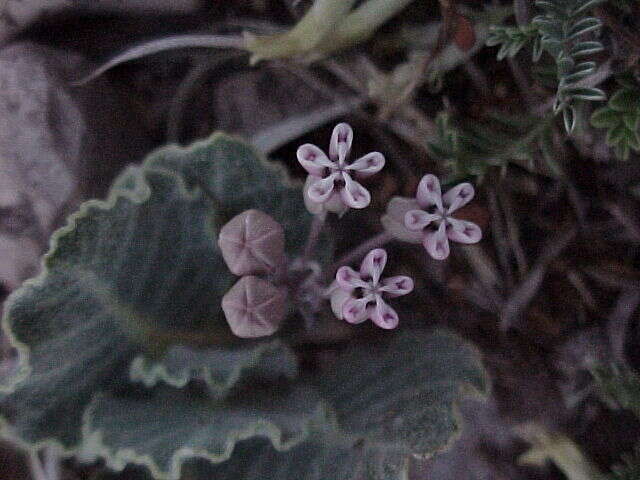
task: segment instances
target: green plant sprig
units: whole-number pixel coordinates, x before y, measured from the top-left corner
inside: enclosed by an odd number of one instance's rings
[[[640,152],[640,85],[629,76],[617,79],[620,87],[611,97],[606,105],[596,110],[591,117],[591,125],[598,128],[607,130],[606,137],[606,144],[613,148],[618,159],[623,160],[628,160],[631,151]]]
[[[576,125],[576,103],[580,101],[602,101],[607,99],[604,91],[598,88],[585,86],[581,83],[596,71],[596,62],[584,59],[603,50],[604,46],[600,41],[586,36],[598,33],[602,26],[601,20],[587,14],[590,10],[605,0],[537,0],[535,5],[542,10],[542,14],[536,16],[529,25],[516,27],[504,26],[493,26],[486,44],[490,46],[500,46],[497,56],[498,60],[517,55],[524,46],[533,41],[532,61],[537,62],[545,51],[553,57],[556,65],[557,89],[553,109],[554,114],[563,113],[564,124],[567,132],[572,133]]]
[[[582,86],[578,83],[595,73],[597,63],[583,59],[604,49],[602,43],[593,39],[583,40],[586,34],[598,32],[602,25],[600,20],[586,13],[604,0],[537,0],[535,4],[545,12],[535,17],[531,23],[539,29],[541,50],[537,52],[546,51],[555,59],[557,72],[558,85],[553,110],[556,114],[562,111],[565,127],[568,133],[573,132],[576,124],[575,102],[580,101],[599,101],[606,100],[606,94],[599,88]]]

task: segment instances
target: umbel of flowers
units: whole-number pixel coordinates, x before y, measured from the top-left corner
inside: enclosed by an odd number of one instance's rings
[[[284,254],[284,230],[273,218],[257,210],[248,210],[235,217],[220,230],[219,243],[224,259],[231,272],[242,277],[224,297],[222,306],[228,322],[235,335],[249,338],[270,335],[277,331],[287,312],[286,304],[293,271],[288,265],[300,265],[300,258],[290,264]],[[371,152],[351,162],[349,158],[353,140],[353,130],[347,123],[339,123],[333,130],[327,154],[315,144],[304,144],[297,149],[297,159],[308,174],[303,191],[304,202],[309,212],[316,216],[316,221],[306,245],[305,256],[313,251],[327,213],[345,214],[350,208],[363,209],[370,204],[371,194],[358,180],[373,176],[384,167],[385,159],[380,152]],[[427,173],[420,181],[414,198],[395,197],[391,200],[381,221],[388,234],[381,243],[394,239],[423,245],[428,255],[437,260],[445,260],[450,254],[450,241],[466,244],[478,243],[482,237],[481,229],[473,222],[455,218],[454,213],[473,199],[475,192],[471,183],[460,183],[442,195],[440,182],[436,176]],[[381,329],[393,329],[399,325],[399,316],[386,300],[405,295],[413,291],[414,281],[408,276],[380,277],[387,263],[387,252],[381,248],[374,248],[367,253],[357,271],[346,265],[339,266],[332,285],[326,288],[318,288],[330,302],[332,311],[338,319],[357,324],[370,320]]]

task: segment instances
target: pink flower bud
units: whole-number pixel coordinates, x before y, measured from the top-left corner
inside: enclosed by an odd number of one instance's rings
[[[282,263],[284,256],[284,232],[282,226],[270,216],[260,211],[252,209],[243,212],[232,219],[221,229],[218,241],[223,257],[230,271],[236,275],[248,275],[273,273],[276,268]]]
[[[276,287],[269,282],[254,276],[244,276],[225,294],[222,300],[222,309],[233,333],[237,336],[243,338],[253,338],[271,335],[277,331],[286,313],[286,298],[287,294],[285,289]]]

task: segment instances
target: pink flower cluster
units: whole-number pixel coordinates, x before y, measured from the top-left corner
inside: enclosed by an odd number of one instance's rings
[[[284,232],[281,225],[268,215],[256,210],[248,210],[233,218],[221,230],[218,242],[224,259],[231,272],[242,277],[223,298],[222,307],[231,329],[237,336],[247,338],[271,335],[278,329],[286,314],[287,289],[280,284],[287,271],[284,249]],[[388,204],[386,214],[380,219],[386,231],[397,240],[422,244],[430,256],[439,261],[450,255],[450,241],[471,244],[481,240],[482,232],[475,223],[453,217],[454,213],[473,199],[475,192],[472,184],[462,183],[442,194],[440,182],[433,174],[423,176],[418,186],[415,198],[394,197]],[[332,131],[328,156],[317,146],[310,144],[299,146],[296,158],[308,173],[303,192],[306,208],[316,216],[316,223],[323,225],[325,212],[332,212],[342,215],[350,208],[362,209],[368,206],[372,196],[356,179],[365,178],[381,171],[386,161],[380,152],[372,152],[350,163],[348,159],[353,139],[353,131],[347,123],[339,123]],[[376,247],[365,256],[358,271],[346,266],[339,267],[334,281],[327,292],[330,297],[332,310],[337,317],[355,325],[369,320],[383,329],[394,329],[399,323],[398,313],[384,300],[409,294],[414,288],[413,280],[407,276],[381,277],[387,261],[387,251]],[[317,239],[317,231],[309,239]]]

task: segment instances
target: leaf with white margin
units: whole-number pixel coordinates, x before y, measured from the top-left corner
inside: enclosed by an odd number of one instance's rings
[[[139,355],[132,361],[129,371],[130,379],[135,382],[141,382],[148,388],[160,382],[179,388],[184,387],[194,378],[203,379],[213,394],[223,394],[230,388],[244,375],[254,375],[258,377],[276,379],[281,376],[292,379],[298,375],[297,359],[290,347],[278,340],[262,342],[249,348],[237,348],[197,349],[181,345],[170,347],[158,361],[146,355]]]
[[[317,435],[286,451],[277,451],[267,440],[255,438],[238,443],[230,459],[220,464],[213,464],[200,460],[186,464],[183,470],[185,477],[191,480],[240,480],[348,480],[354,478],[357,473],[362,471],[362,450],[343,440],[339,442],[321,435]]]
[[[336,437],[335,432],[325,431],[324,433],[316,432],[302,443],[286,451],[278,451],[266,441],[256,438],[239,442],[229,460],[215,465],[202,460],[197,460],[185,464],[183,471],[183,478],[191,480],[344,480],[408,480],[408,457],[400,452],[382,451],[375,446],[367,446],[344,437]]]
[[[344,438],[336,438],[330,434],[317,434],[289,450],[278,451],[266,441],[256,438],[238,443],[230,459],[225,462],[214,465],[200,460],[187,464],[184,469],[185,477],[191,480],[238,480],[373,480],[406,480],[408,462],[406,456],[396,455],[392,462],[388,457],[383,458],[378,449],[357,444]]]
[[[202,395],[196,389],[174,389],[170,387],[161,387],[144,396],[119,396],[104,394],[98,395],[86,411],[84,420],[82,457],[86,460],[104,458],[107,467],[119,471],[131,464],[144,465],[155,479],[179,480],[182,464],[188,459],[203,458],[217,464],[231,458],[236,442],[249,438],[260,437],[268,439],[275,450],[281,451],[290,449],[305,439],[313,425],[326,423],[329,413],[315,390],[303,385],[291,387],[284,385],[269,386],[246,384],[224,400],[217,401]]]
[[[189,162],[183,162],[184,150],[176,147],[171,147],[160,150],[145,163],[148,168],[174,171],[183,178],[189,187],[205,190],[214,203],[220,227],[236,215],[248,209],[257,209],[269,215],[281,224],[285,232],[285,249],[290,255],[303,248],[310,228],[312,216],[307,212],[302,201],[301,185],[290,182],[287,172],[281,166],[266,161],[248,145],[227,136],[217,135],[209,142],[196,142],[189,150]]]
[[[392,449],[400,449],[408,454],[427,455],[445,447],[460,427],[455,405],[461,394],[466,392],[479,393],[487,391],[487,380],[477,351],[454,334],[439,330],[431,332],[407,329],[394,334],[390,332],[386,339],[352,346],[336,359],[335,369],[320,377],[319,383],[323,396],[336,411],[337,421],[343,431],[369,442]]]
[[[172,147],[153,153],[142,167],[130,167],[116,181],[105,201],[93,200],[85,203],[52,238],[50,251],[45,257],[42,273],[13,293],[5,305],[3,327],[18,351],[19,363],[16,374],[0,380],[0,433],[26,445],[47,441],[58,442],[70,453],[79,441],[82,412],[94,394],[103,390],[117,390],[128,386],[127,369],[134,357],[146,351],[157,354],[176,343],[214,349],[239,343],[231,333],[220,306],[222,297],[236,280],[228,271],[218,250],[214,229],[215,202],[198,186],[180,174],[181,169],[202,171],[198,183],[212,187],[225,202],[225,212],[234,215],[250,206],[263,208],[292,228],[305,231],[311,220],[300,200],[300,189],[289,185],[247,146],[218,133],[210,139],[184,149]],[[260,195],[251,206],[250,184],[260,178]],[[172,159],[175,170],[153,165],[168,156]],[[224,187],[243,193],[234,204],[234,194],[221,195]],[[242,342],[248,348],[261,344]],[[285,207],[272,202],[286,202]]]
[[[487,381],[476,351],[454,334],[443,331],[406,330],[398,333],[387,332],[386,338],[376,337],[375,342],[354,344],[335,360],[335,369],[319,378],[324,396],[336,415],[303,442],[284,452],[279,452],[261,439],[253,439],[239,443],[228,461],[214,465],[199,461],[185,465],[185,477],[194,480],[407,480],[410,456],[426,456],[444,448],[451,443],[460,427],[455,407],[456,401],[464,393],[478,393],[487,390]]]

